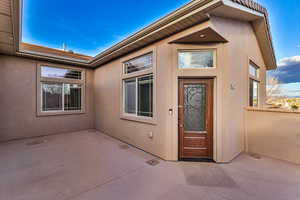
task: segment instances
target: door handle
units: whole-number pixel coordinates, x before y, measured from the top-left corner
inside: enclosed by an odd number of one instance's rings
[[[179,124],[179,127],[182,128],[185,126],[183,124]]]

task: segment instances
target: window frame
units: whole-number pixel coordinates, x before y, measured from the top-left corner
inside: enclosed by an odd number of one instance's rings
[[[261,86],[261,68],[251,60],[249,60],[247,68],[248,78],[248,101],[247,105],[251,107],[260,107],[260,102],[261,104],[260,98],[261,98],[260,94]],[[250,91],[251,87],[250,89],[252,83],[250,82],[257,82],[258,87],[257,90],[257,105],[254,106],[254,105],[251,105],[251,100],[253,104],[253,96],[252,94],[252,99],[249,98],[251,98]],[[253,76],[250,72],[250,68],[251,66],[255,67],[257,71],[256,74],[258,76]],[[252,85],[252,91],[254,87]]]
[[[122,71],[123,75],[127,75],[129,76],[131,75],[143,73],[144,71],[148,71],[152,69],[154,64],[153,64],[154,62],[153,53],[151,50],[150,52],[137,56],[122,62],[123,68],[122,66]],[[129,73],[125,73],[126,62],[129,62],[136,59],[140,58],[144,56],[150,55],[151,54],[152,56],[152,67],[147,69],[147,68],[142,70]]]
[[[250,78],[249,82],[249,103],[248,103],[250,107],[259,107],[260,103],[260,94],[259,96],[260,90],[260,82],[254,79]],[[254,90],[254,84],[253,84],[254,82],[257,83],[257,105],[255,105],[253,104],[254,98],[254,93],[253,92],[252,98],[253,99],[250,99],[251,97],[250,93],[250,89],[252,89],[252,93]],[[252,88],[251,86],[252,84]]]
[[[132,77],[134,78],[123,79],[123,95],[124,93],[123,100],[123,111],[124,115],[134,117],[143,118],[148,119],[146,118],[152,119],[153,117],[151,117],[138,115],[138,103],[139,105],[138,86],[139,86],[138,83],[139,78],[143,78],[152,76],[152,85],[153,85],[154,78],[152,73],[150,74],[148,74],[140,76]],[[126,106],[125,101],[125,81],[128,80],[133,80],[131,79],[135,79],[135,95],[136,93],[135,100],[136,106],[135,110],[135,114],[131,113],[129,113],[125,112],[126,108],[124,107]],[[153,116],[153,98],[152,100],[152,116]],[[153,97],[153,90],[152,92],[152,99]],[[152,86],[152,91],[154,87]]]
[[[124,120],[126,120],[144,123],[153,125],[157,124],[156,111],[156,49],[155,47],[153,48],[148,48],[137,53],[133,53],[132,55],[126,57],[122,60],[121,61],[122,71],[121,69],[120,86],[120,92],[121,90],[120,99],[120,118]],[[125,80],[132,79],[136,79],[143,77],[149,76],[152,75],[153,79],[152,104],[152,117],[142,116],[138,116],[137,113],[135,114],[126,113],[125,110],[125,83],[124,85]],[[124,72],[124,63],[133,59],[141,57],[148,54],[152,54],[152,68],[126,74]],[[138,88],[136,86],[136,98],[138,98],[138,91],[137,93]],[[137,105],[138,107],[138,102],[136,100],[136,107]],[[138,84],[137,81],[136,84]],[[137,107],[136,108],[137,111]]]
[[[36,106],[37,116],[45,116],[60,115],[81,114],[85,113],[85,94],[86,74],[86,70],[85,70],[81,68],[73,67],[61,65],[48,63],[38,63],[37,66],[36,74],[37,78],[37,101]],[[62,110],[44,111],[43,112],[42,105],[43,101],[42,88],[42,84],[44,83],[53,83],[62,84]],[[81,86],[81,110],[64,110],[64,84],[77,84]],[[43,66],[49,67],[65,69],[69,69],[81,71],[81,79],[61,78],[46,77],[42,77],[41,71]]]
[[[74,67],[59,67],[51,65],[52,66],[48,65],[42,65],[44,64],[40,65],[40,71],[41,69],[40,75],[42,79],[56,79],[68,81],[79,80],[79,81],[83,80],[82,74],[83,76],[83,70],[72,68]],[[58,69],[71,70],[82,72],[81,73],[81,79],[70,78],[54,77],[43,77],[42,74],[42,68],[45,67]]]
[[[257,65],[252,61],[250,61],[248,67],[248,73],[251,78],[255,80],[260,81],[260,67]],[[256,76],[252,75],[250,72],[250,67],[254,67],[256,70]]]
[[[203,70],[216,69],[217,67],[217,50],[215,49],[180,49],[178,50],[177,51],[177,69],[180,70]],[[178,59],[180,59],[179,55],[180,53],[184,53],[185,52],[212,52],[213,54],[213,66],[211,67],[191,68],[193,67],[184,68],[180,68],[179,66],[180,60]]]

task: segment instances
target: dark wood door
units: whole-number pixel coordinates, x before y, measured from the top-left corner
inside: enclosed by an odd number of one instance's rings
[[[209,159],[213,159],[213,79],[179,79],[179,106],[178,104],[179,112],[178,118],[179,142],[179,160],[188,159],[198,158]]]

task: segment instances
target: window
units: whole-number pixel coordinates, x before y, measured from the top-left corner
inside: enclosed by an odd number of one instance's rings
[[[81,89],[82,91],[81,85],[77,84],[63,84],[64,86],[64,110],[68,111],[77,110],[81,110]]]
[[[136,80],[135,78],[133,79],[126,80],[124,81],[125,93],[125,113],[134,114],[136,114]]]
[[[137,115],[140,116],[152,117],[153,115],[153,102],[152,104],[153,98],[153,75],[149,76],[137,78],[138,98],[137,104],[138,103]]]
[[[42,88],[42,111],[58,111],[81,110],[81,85],[77,84],[54,83],[45,83],[41,82]]]
[[[42,83],[42,111],[53,111],[62,110],[62,84],[50,83]]]
[[[129,74],[131,73],[140,71],[145,70],[152,68],[153,61],[152,58],[152,53],[151,53],[144,55],[133,59],[128,61],[124,62],[124,74]]]
[[[146,53],[139,56],[123,62],[122,85],[123,89],[122,98],[122,111],[121,118],[124,119],[142,122],[147,123],[155,123],[154,110],[154,86],[155,74],[154,76],[155,68],[155,51],[151,51],[150,53]],[[139,73],[133,73],[137,71]]]
[[[132,115],[148,117],[153,117],[153,75],[146,75],[148,76],[137,77],[130,79],[124,80],[124,112],[127,114],[132,114]]]
[[[249,84],[249,106],[256,107],[260,106],[259,105],[259,88],[260,84],[259,73],[259,67],[252,62],[250,62],[249,67],[249,77],[250,75]]]
[[[215,67],[215,61],[214,57],[215,51],[183,51],[178,53],[178,63],[179,63],[178,67],[182,69],[191,68],[208,68]]]
[[[251,63],[250,62],[249,69],[249,74],[252,76],[256,78],[259,78],[259,66],[258,68],[255,64]]]
[[[258,100],[259,102],[259,82],[255,80],[251,79],[250,80],[250,87],[249,87],[250,89],[249,94],[250,100],[249,105],[253,107],[258,107],[259,103]]]
[[[51,67],[46,66],[42,66],[41,69],[41,76],[45,78],[62,78],[75,79],[80,80],[82,72],[77,70],[67,69]]]
[[[47,66],[39,66],[38,71],[38,78],[39,82],[38,87],[38,114],[43,115],[54,114],[52,113],[58,114],[73,113],[84,112],[84,100],[85,74],[83,70],[67,68],[62,68]]]

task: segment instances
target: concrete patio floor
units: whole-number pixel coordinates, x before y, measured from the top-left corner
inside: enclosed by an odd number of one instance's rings
[[[255,159],[245,154],[240,156],[229,164],[174,162],[168,162],[160,160],[158,165],[154,166],[148,165],[146,161],[156,158],[151,155],[132,147],[128,147],[119,141],[97,132],[87,131],[9,142],[0,144],[0,200],[7,200],[119,200],[156,200],[160,199],[185,200],[287,200],[300,200],[300,166],[267,158]]]

